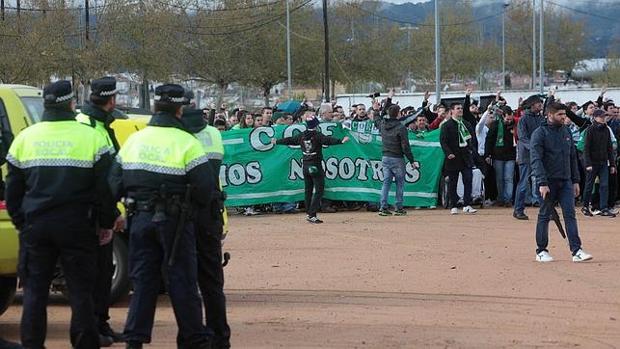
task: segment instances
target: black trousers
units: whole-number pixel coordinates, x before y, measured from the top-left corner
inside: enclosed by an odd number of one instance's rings
[[[59,258],[69,291],[72,314],[70,328],[70,337],[73,348],[86,349],[99,348],[99,339],[95,319],[92,295],[96,277],[96,251],[98,244],[98,239],[92,226],[88,220],[75,217],[87,217],[86,212],[75,212],[64,215],[50,215],[27,222],[20,234],[20,254],[19,273],[23,286],[23,308],[21,324],[21,340],[24,347],[34,349],[44,348],[47,326],[47,314],[46,310],[50,285]]]
[[[464,206],[468,206],[471,205],[472,199],[472,182],[473,176],[472,169],[467,167],[460,170],[452,171],[446,171],[449,178],[448,187],[448,193],[450,201],[450,208],[456,208],[458,201],[457,188],[459,173],[461,173],[464,187],[464,194],[463,196]]]
[[[105,326],[110,318],[109,313],[112,278],[114,273],[113,256],[113,240],[103,246],[99,246],[97,250],[97,275],[93,295],[97,325],[100,330]]]
[[[308,216],[312,217],[316,216],[316,214],[321,205],[321,201],[324,191],[325,179],[324,181],[325,175],[320,163],[309,163],[303,162],[303,169],[305,189],[305,205]],[[318,171],[312,175],[309,170],[311,166],[317,167]]]
[[[198,283],[205,309],[207,326],[213,333],[212,349],[226,349],[230,348],[230,340],[231,332],[227,321],[226,310],[226,298],[224,292],[224,275],[222,263],[222,259],[221,226],[217,227],[196,222],[197,229],[196,234],[196,242],[198,262]],[[208,214],[206,211],[199,214]]]

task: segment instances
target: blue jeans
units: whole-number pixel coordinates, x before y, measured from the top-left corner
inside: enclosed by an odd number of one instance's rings
[[[383,171],[384,177],[380,202],[381,209],[387,209],[388,203],[389,192],[393,179],[396,181],[396,201],[395,205],[397,210],[403,209],[404,181],[405,183],[405,162],[403,158],[388,157],[384,156],[382,160]]]
[[[588,207],[591,202],[592,192],[594,184],[596,177],[600,178],[599,179],[599,183],[600,203],[599,209],[602,210],[608,207],[609,183],[609,168],[606,163],[601,165],[592,165],[592,171],[586,171],[586,182],[583,196],[584,198],[584,207]]]
[[[530,163],[524,164],[519,164],[519,172],[520,176],[517,188],[515,200],[515,207],[514,209],[515,213],[523,213],[525,208],[526,192],[529,184],[530,177],[532,177]],[[538,203],[542,202],[539,191],[534,178],[532,178],[532,195],[533,195]]]
[[[498,193],[498,199],[500,202],[504,202],[508,203],[512,202],[513,186],[515,160],[493,160],[493,166],[495,170],[496,178],[496,182]]]
[[[550,179],[549,182],[550,193],[548,195],[548,199],[543,201],[539,212],[536,230],[537,253],[547,250],[549,225],[551,211],[553,210],[556,202],[560,204],[564,218],[565,228],[571,251],[573,255],[581,248],[581,243],[578,232],[577,222],[575,216],[575,208],[574,203],[575,196],[572,182],[569,180]]]

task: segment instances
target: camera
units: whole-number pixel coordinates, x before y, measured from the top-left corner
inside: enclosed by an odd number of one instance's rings
[[[372,93],[367,96],[369,98],[376,98],[380,96],[380,93],[378,92],[374,92],[376,93]]]

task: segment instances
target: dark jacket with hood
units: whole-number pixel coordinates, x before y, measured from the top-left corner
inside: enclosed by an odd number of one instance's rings
[[[375,125],[380,131],[382,139],[382,152],[384,157],[401,158],[406,157],[410,163],[414,163],[414,159],[409,142],[407,128],[398,119],[394,118],[395,119],[379,119],[375,121]]]
[[[584,164],[586,168],[594,165],[602,165],[608,162],[611,166],[615,166],[615,160],[610,131],[606,124],[594,121],[593,124],[588,127],[586,132],[583,156],[584,154]]]
[[[541,126],[545,120],[541,113],[534,113],[528,108],[524,116],[519,119],[518,126],[517,162],[520,164],[530,164],[531,139],[533,132]]]
[[[539,186],[547,186],[550,180],[570,180],[574,183],[579,183],[580,177],[577,161],[576,150],[569,128],[563,125],[558,125],[548,124],[546,121],[533,132],[531,139],[531,147],[530,151],[532,172]]]

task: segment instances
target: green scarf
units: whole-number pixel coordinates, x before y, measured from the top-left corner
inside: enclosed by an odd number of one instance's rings
[[[471,135],[469,131],[463,122],[462,119],[458,118],[460,119],[453,119],[457,122],[458,126],[459,138],[459,147],[465,147],[467,146],[467,142],[470,138],[471,140]]]
[[[503,147],[504,145],[504,132],[505,126],[503,120],[500,118],[497,119],[498,125],[497,136],[496,143],[496,147]]]

